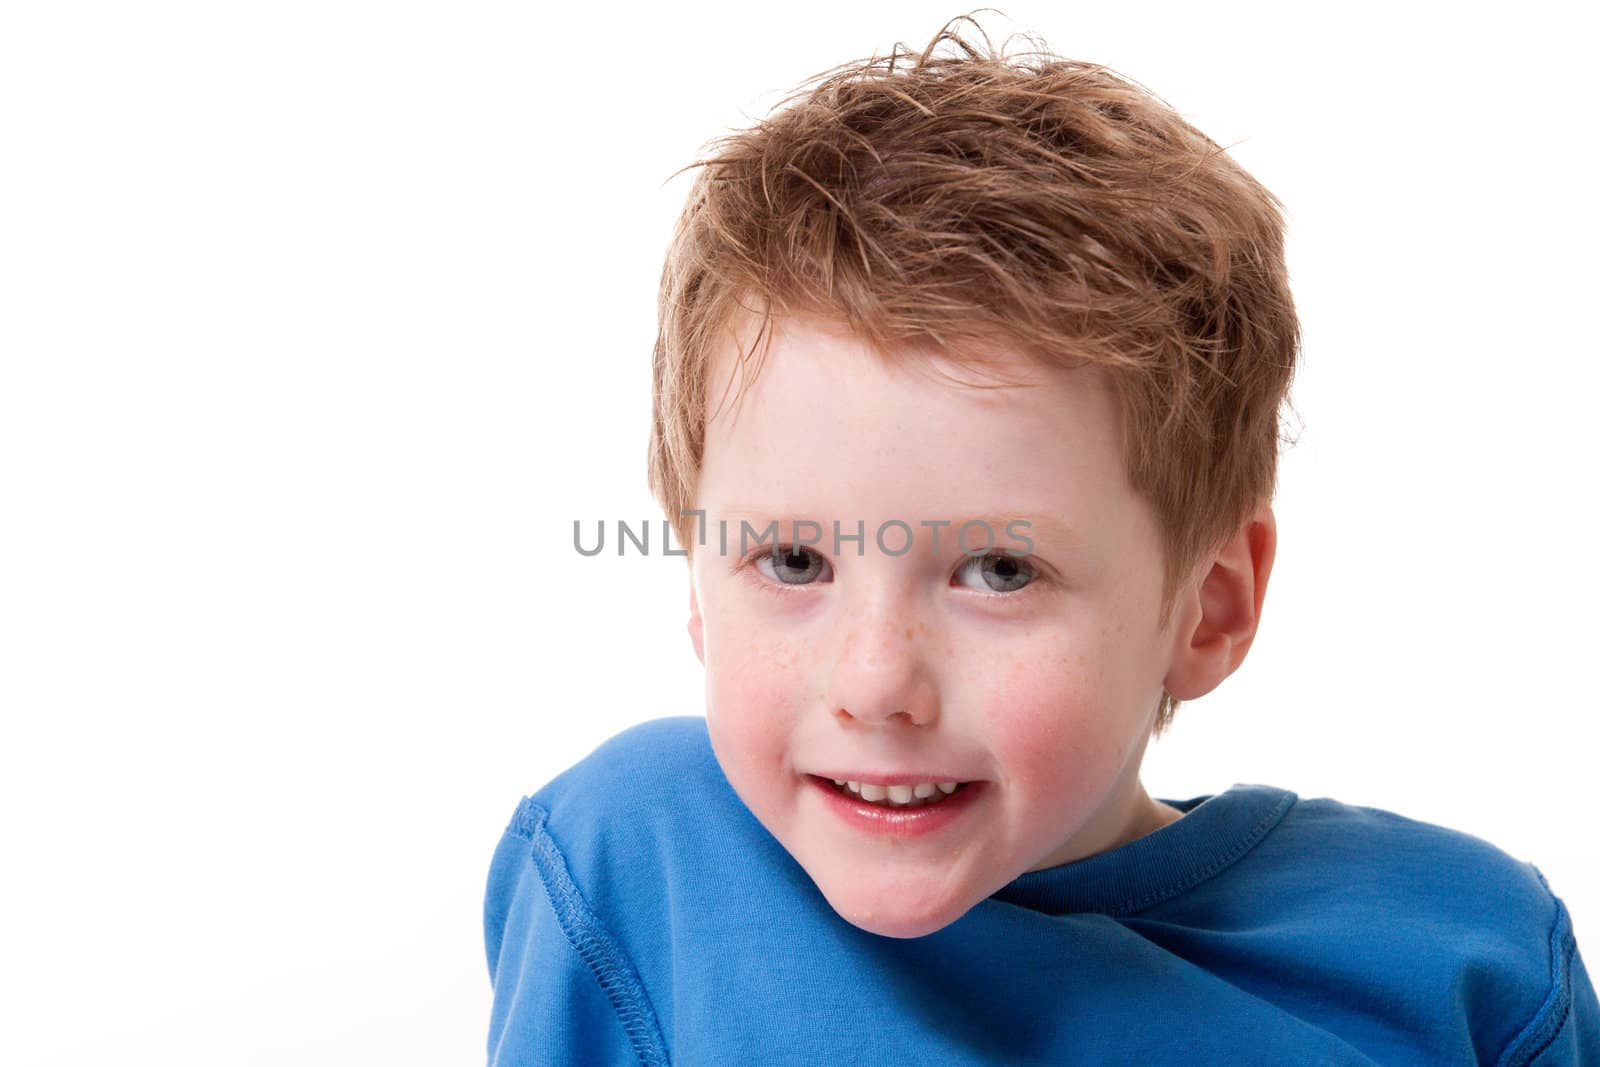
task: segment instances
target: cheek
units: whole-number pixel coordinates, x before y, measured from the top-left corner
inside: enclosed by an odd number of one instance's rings
[[[810,661],[804,642],[751,638],[762,631],[757,627],[741,627],[735,620],[719,632],[707,635],[705,668],[707,727],[717,736],[719,750],[746,770],[763,774],[776,772],[782,768],[792,727],[807,706],[809,693],[803,666]]]
[[[1118,665],[1110,660],[1100,642],[1054,638],[1017,648],[994,660],[978,682],[977,698],[989,744],[1011,784],[1038,794],[1055,793],[1075,795],[1099,789],[1108,773],[1114,773],[1129,720]]]

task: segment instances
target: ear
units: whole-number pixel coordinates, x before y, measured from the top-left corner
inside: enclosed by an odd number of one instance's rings
[[[1275,518],[1270,505],[1262,505],[1242,526],[1236,535],[1219,551],[1198,586],[1190,592],[1177,613],[1181,620],[1175,636],[1174,654],[1164,686],[1173,698],[1181,701],[1197,699],[1215,688],[1242,663],[1257,631],[1276,546]]]
[[[695,653],[700,662],[704,665],[703,636],[703,625],[693,582],[691,578],[689,596],[689,612],[688,630]]]

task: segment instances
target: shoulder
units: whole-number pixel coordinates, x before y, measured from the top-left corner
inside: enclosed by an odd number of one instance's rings
[[[1530,920],[1547,928],[1553,917],[1552,896],[1534,866],[1516,858],[1480,836],[1373,807],[1349,804],[1328,798],[1299,798],[1274,837],[1301,853],[1306,875],[1328,882],[1343,895],[1413,904],[1408,913],[1444,921],[1466,921],[1476,928],[1506,926],[1520,933]]]
[[[525,840],[541,836],[545,846],[557,850],[577,875],[602,879],[680,874],[760,837],[762,828],[739,800],[715,759],[703,716],[659,718],[632,726],[609,738],[523,800],[512,822]]]
[[[1284,902],[1294,898],[1293,910],[1324,931],[1321,942],[1331,958],[1369,972],[1374,983],[1401,997],[1437,997],[1463,1018],[1480,1054],[1509,1048],[1561,1000],[1567,961],[1573,951],[1571,927],[1562,903],[1553,895],[1537,868],[1476,835],[1376,808],[1313,797],[1299,800],[1264,845]]]
[[[607,739],[527,797],[523,807],[541,809],[555,825],[577,825],[604,816],[636,819],[664,812],[671,806],[660,801],[681,792],[686,786],[720,774],[711,751],[704,717],[681,716],[654,719],[634,725]]]
[[[704,717],[685,716],[647,721],[612,736],[520,802],[506,835],[520,840],[510,848],[535,869],[548,894],[583,915],[582,926],[605,930],[637,961],[658,961],[671,955],[673,947],[659,942],[664,933],[680,926],[682,902],[744,886],[765,885],[776,869],[778,845],[739,800],[714,757]]]
[[[684,879],[672,863],[680,849],[679,834],[664,824],[673,805],[663,802],[667,783],[690,768],[702,768],[709,753],[703,719],[684,717],[652,720],[620,731],[565,769],[519,803],[492,862],[484,904],[485,945],[495,993],[490,1042],[499,1062],[531,1055],[546,1063],[563,1048],[562,1062],[621,1062],[622,1057],[666,1063],[659,1005],[670,1005],[672,946],[669,937],[675,892]]]

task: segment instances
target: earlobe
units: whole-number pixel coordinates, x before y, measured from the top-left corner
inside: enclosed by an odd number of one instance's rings
[[[1183,604],[1173,659],[1164,685],[1176,700],[1193,700],[1211,691],[1241,664],[1257,632],[1266,589],[1276,551],[1275,517],[1269,504],[1261,506],[1218,553],[1204,576]]]
[[[700,662],[704,665],[703,636],[703,629],[701,616],[694,587],[691,579],[689,597],[689,604],[690,610],[688,624],[688,630],[695,653]]]

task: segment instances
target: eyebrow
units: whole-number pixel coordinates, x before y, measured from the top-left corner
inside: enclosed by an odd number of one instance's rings
[[[1055,517],[1047,515],[1029,515],[1024,512],[992,512],[985,514],[952,520],[950,530],[957,533],[965,522],[984,522],[994,532],[998,544],[1002,540],[1010,540],[1012,536],[1006,531],[1009,523],[1027,523],[1018,529],[1016,536],[1052,545],[1082,546],[1084,540],[1075,529]]]

